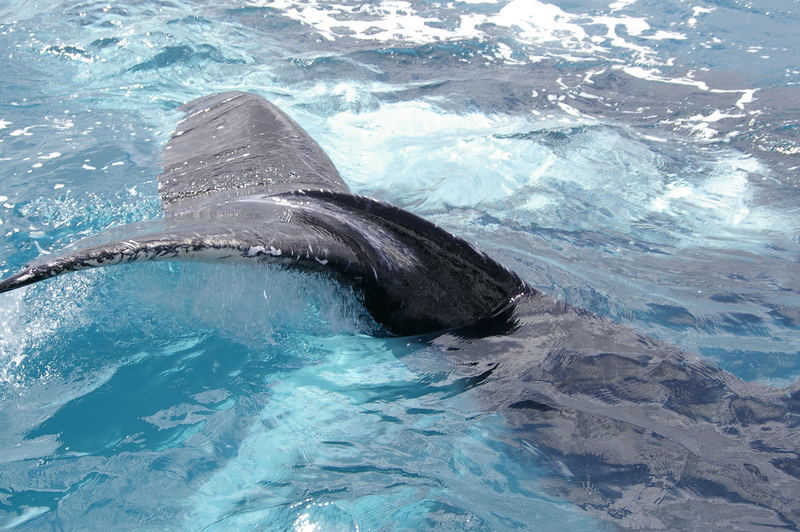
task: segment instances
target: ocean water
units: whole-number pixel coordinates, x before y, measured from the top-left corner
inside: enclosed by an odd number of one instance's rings
[[[329,2],[306,0],[94,2],[53,0],[0,3],[0,259],[4,276],[36,257],[105,228],[160,216],[157,182],[163,146],[181,116],[175,107],[197,96],[230,89],[257,92],[281,106],[323,146],[353,190],[407,208],[468,239],[547,293],[705,357],[742,379],[783,386],[800,380],[800,62],[800,3],[793,1],[565,1],[511,0]],[[18,530],[285,530],[478,529],[590,530],[610,528],[542,487],[542,472],[503,444],[503,417],[480,409],[454,382],[447,368],[422,372],[408,360],[426,359],[434,369],[440,353],[403,338],[383,338],[355,295],[325,279],[265,267],[157,263],[75,273],[0,296],[0,528]]]

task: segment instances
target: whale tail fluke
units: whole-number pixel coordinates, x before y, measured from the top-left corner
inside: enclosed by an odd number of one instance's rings
[[[49,275],[37,275],[37,272],[33,268],[27,267],[25,269],[0,281],[0,293],[6,292],[32,284],[38,281],[46,279],[50,277]]]
[[[166,217],[162,220],[124,226],[81,241],[57,256],[47,255],[0,283],[0,293],[71,271],[143,260],[198,260],[202,261],[261,260],[293,268],[321,271],[361,291],[365,306],[379,323],[396,334],[415,334],[463,326],[501,312],[515,295],[530,290],[517,276],[464,241],[406,211],[381,202],[351,194],[324,150],[288,115],[258,95],[231,92],[199,97],[180,108],[187,113],[164,150],[164,170],[159,177],[159,190]]]
[[[328,156],[318,144],[305,130],[274,104],[256,95],[240,92],[227,92],[204,96],[189,102],[178,108],[187,115],[178,125],[164,150],[164,170],[159,176],[159,190],[165,212],[171,214],[194,211],[199,203],[225,196],[315,188],[346,192],[350,191]]]
[[[209,219],[179,217],[119,227],[77,243],[58,255],[47,255],[0,282],[0,293],[72,271],[149,260],[223,262],[257,260],[290,268],[321,273],[352,287],[362,294],[364,304],[376,320],[394,334],[411,335],[463,326],[503,311],[514,296],[530,289],[514,274],[463,240],[404,210],[368,198],[337,192],[308,190],[237,200],[235,216],[220,215]]]

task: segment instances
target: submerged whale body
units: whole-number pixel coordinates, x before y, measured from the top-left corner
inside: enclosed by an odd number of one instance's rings
[[[743,381],[686,353],[653,340],[628,328],[559,302],[531,288],[516,275],[463,240],[406,211],[381,202],[351,194],[328,157],[302,129],[278,108],[256,95],[225,92],[197,99],[181,107],[187,114],[168,143],[159,186],[165,217],[161,220],[127,226],[78,243],[54,258],[49,255],[0,282],[0,293],[70,271],[144,260],[262,261],[322,273],[357,289],[374,319],[399,336],[427,333],[420,341],[439,350],[482,407],[503,413],[508,430],[506,443],[528,459],[549,466],[554,474],[541,480],[547,488],[592,515],[630,529],[797,529],[800,524],[800,390],[769,389]]]

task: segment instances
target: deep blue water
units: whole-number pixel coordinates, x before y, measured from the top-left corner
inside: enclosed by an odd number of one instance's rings
[[[741,378],[785,386],[800,379],[800,135],[799,3],[795,1],[571,1],[365,2],[228,1],[74,2],[0,2],[0,264],[5,275],[35,257],[107,227],[160,216],[157,177],[163,146],[181,116],[175,107],[195,97],[222,90],[250,90],[275,101],[319,141],[353,190],[402,206],[470,240],[546,292],[706,357]],[[162,263],[76,273],[0,296],[0,527],[22,530],[218,530],[535,529],[548,530],[607,528],[543,488],[533,461],[502,444],[503,416],[482,410],[441,371],[419,372],[406,359],[437,359],[437,352],[399,338],[382,338],[354,295],[324,279],[258,267]]]

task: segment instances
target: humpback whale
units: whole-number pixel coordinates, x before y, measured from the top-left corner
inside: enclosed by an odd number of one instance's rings
[[[453,375],[484,409],[501,413],[508,431],[501,437],[520,459],[550,466],[542,485],[590,514],[626,529],[797,529],[800,524],[800,388],[776,389],[743,381],[695,356],[541,293],[474,246],[413,214],[380,201],[352,194],[323,150],[300,126],[274,105],[254,94],[231,92],[202,97],[180,107],[186,114],[167,144],[159,187],[164,219],[125,226],[79,242],[55,256],[48,255],[0,282],[0,293],[71,271],[147,260],[258,261],[320,273],[356,289],[369,313],[392,334],[408,337],[441,353]]]

